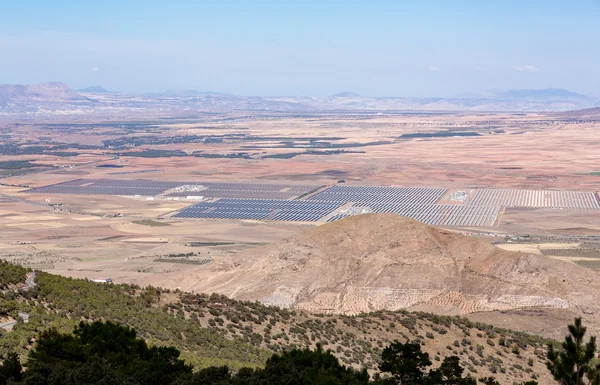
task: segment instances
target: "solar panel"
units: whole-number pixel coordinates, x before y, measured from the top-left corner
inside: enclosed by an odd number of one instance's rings
[[[476,190],[466,202],[469,205],[499,205],[507,207],[555,208],[576,209],[600,209],[600,203],[595,193],[591,192],[558,191],[550,190],[517,190],[495,189],[484,189],[480,190]]]
[[[174,217],[183,218],[217,218],[221,217],[225,219],[230,218],[233,216],[239,219],[267,219],[281,221],[292,221],[315,222],[335,211],[342,205],[338,202],[317,202],[307,201],[273,200],[233,199],[227,198],[212,202],[201,202],[180,211]]]
[[[133,180],[105,179],[79,179],[28,190],[28,192],[35,193],[60,194],[93,195],[155,196],[174,189],[181,190],[169,193],[167,197],[185,197],[191,195],[200,195],[212,198],[239,198],[262,199],[291,199],[310,192],[321,186],[315,185],[310,185],[275,183],[207,182],[163,181],[145,180],[141,179]],[[183,186],[190,186],[189,189]]]
[[[342,186],[336,185],[324,191],[309,198],[310,200],[321,201],[367,202],[372,203],[377,203],[400,204],[406,203],[419,204],[433,204],[438,202],[448,190],[444,188],[401,187],[379,186]]]

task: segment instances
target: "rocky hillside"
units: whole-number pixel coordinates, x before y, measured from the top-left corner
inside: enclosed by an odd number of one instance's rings
[[[69,88],[66,84],[54,82],[34,85],[12,85],[8,84],[0,85],[0,116],[28,116],[32,114],[52,115],[73,114],[81,113],[81,108],[85,106],[89,107],[93,104],[90,100],[79,93]]]
[[[383,310],[417,310],[449,315],[481,314],[487,312],[500,312],[507,314],[518,311],[525,315],[521,322],[527,325],[525,309],[536,309],[530,314],[542,335],[561,336],[556,325],[538,321],[541,312],[560,314],[560,320],[568,320],[578,314],[597,321],[600,306],[595,299],[600,289],[600,277],[593,272],[575,265],[540,256],[502,250],[482,240],[431,227],[410,219],[390,214],[368,214],[352,217],[311,229],[280,243],[258,248],[211,267],[206,272],[182,275],[175,280],[182,288],[203,292],[218,292],[231,297],[315,312],[353,314]]]
[[[383,349],[393,341],[420,341],[436,367],[448,356],[457,355],[468,374],[480,378],[492,375],[505,385],[537,378],[542,384],[553,384],[545,365],[546,341],[538,337],[472,322],[464,318],[437,316],[432,314],[382,311],[354,316],[313,314],[305,311],[280,309],[255,302],[237,301],[221,295],[196,294],[127,285],[98,284],[39,272],[36,278],[37,285],[31,290],[21,290],[14,284],[25,276],[25,269],[0,262],[0,268],[9,273],[0,275],[0,279],[5,280],[0,291],[0,314],[7,314],[18,320],[18,312],[29,314],[28,323],[20,321],[11,332],[0,331],[0,360],[14,350],[25,360],[39,333],[53,327],[63,332],[69,332],[81,321],[107,320],[134,327],[139,335],[153,345],[172,346],[180,350],[184,359],[198,368],[217,365],[228,365],[234,368],[262,366],[271,353],[285,351],[291,348],[316,348],[319,343],[327,350],[331,350],[342,363],[357,368],[365,367],[375,374]]]

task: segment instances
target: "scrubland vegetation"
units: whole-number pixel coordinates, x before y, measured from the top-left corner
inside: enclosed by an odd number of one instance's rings
[[[532,384],[549,377],[546,362],[553,375],[566,377],[574,369],[563,353],[579,349],[573,347],[583,343],[582,325],[576,323],[573,330],[578,337],[562,346],[538,337],[474,323],[462,318],[416,313],[382,311],[354,316],[314,314],[234,300],[221,295],[197,294],[128,285],[99,284],[38,272],[35,287],[23,291],[28,269],[0,261],[0,317],[10,317],[19,321],[11,332],[0,332],[0,361],[4,362],[0,374],[0,383],[55,384],[83,383],[124,384],[343,384],[476,384],[479,380],[486,384]],[[597,379],[596,368],[588,360],[580,371],[581,378]],[[28,323],[22,320],[18,313],[28,313]],[[585,352],[595,351],[595,345],[580,349]],[[69,382],[97,378],[97,382]]]

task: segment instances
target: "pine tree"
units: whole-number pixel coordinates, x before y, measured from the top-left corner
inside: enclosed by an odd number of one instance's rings
[[[390,373],[392,377],[388,383],[403,385],[419,385],[427,383],[426,369],[433,364],[432,363],[427,352],[422,352],[420,343],[416,342],[402,344],[404,343],[394,342],[383,350],[382,355],[382,362],[379,367],[382,372]]]
[[[460,359],[456,356],[451,356],[445,358],[441,365],[438,369],[430,371],[429,376],[429,383],[432,384],[457,385],[477,385],[475,379],[471,377],[463,377],[464,370],[460,365]]]
[[[482,384],[487,385],[500,385],[500,383],[493,377],[484,377],[486,378],[482,378],[479,380]]]
[[[573,325],[568,326],[569,334],[561,345],[561,350],[557,351],[552,344],[548,345],[548,359],[547,366],[554,377],[561,385],[600,385],[600,376],[597,374],[600,367],[592,362],[594,358],[596,350],[596,339],[592,336],[587,343],[584,343],[584,337],[587,329],[582,325],[582,318],[576,318]]]
[[[0,366],[0,385],[6,384],[9,380],[20,381],[22,374],[22,368],[19,359],[18,355],[14,353],[9,353]]]

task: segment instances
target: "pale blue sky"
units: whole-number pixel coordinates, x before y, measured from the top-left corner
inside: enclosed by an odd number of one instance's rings
[[[247,95],[320,95],[348,91],[375,96],[450,96],[464,92],[478,92],[495,88],[535,88],[558,87],[600,96],[600,0],[446,1],[326,1],[281,2],[232,0],[212,1],[98,1],[0,0],[0,83],[28,84],[49,81],[63,81],[75,88],[99,85],[116,90],[137,92],[185,89],[226,92]]]

